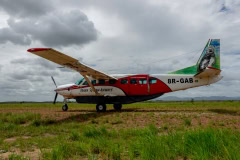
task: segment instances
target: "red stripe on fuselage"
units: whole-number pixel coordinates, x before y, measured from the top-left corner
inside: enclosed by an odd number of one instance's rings
[[[134,75],[132,76],[131,76],[120,78],[117,80],[115,84],[110,84],[109,81],[106,81],[105,84],[94,84],[94,87],[98,86],[107,87],[105,86],[114,87],[121,89],[125,94],[130,95],[151,95],[170,92],[173,91],[163,82],[157,78],[153,77],[149,77],[148,75]],[[71,91],[69,90],[79,89],[83,88],[90,87],[89,85],[81,86],[77,85],[73,85],[73,86],[55,90],[58,91],[62,91],[66,90]],[[139,80],[145,80],[143,79],[147,80],[147,84],[141,84],[140,85]],[[137,84],[131,84],[130,81],[131,79],[135,79],[137,80]],[[151,79],[155,79],[157,83],[149,84],[149,80]],[[126,84],[121,84],[121,80],[125,80],[123,79],[128,80],[128,83]]]

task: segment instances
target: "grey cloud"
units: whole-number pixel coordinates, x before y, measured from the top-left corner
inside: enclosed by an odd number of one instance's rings
[[[227,12],[231,10],[228,8],[223,4],[220,10],[218,11],[221,12]]]
[[[77,72],[69,68],[63,67],[47,60],[42,58],[32,58],[34,59],[26,58],[20,58],[18,59],[14,59],[10,61],[11,64],[16,65],[22,65],[26,67],[33,67],[39,69],[44,69],[42,70],[46,71],[52,70],[55,71],[59,70],[63,72]],[[82,59],[81,57],[77,59],[82,63],[92,67],[96,66],[95,64],[91,64],[83,62],[83,57]],[[1,70],[1,66],[0,68]]]
[[[7,81],[9,82],[3,81],[1,81],[1,83],[5,82],[3,83],[6,85],[0,86],[1,91],[4,91],[0,93],[0,94],[2,93],[10,95],[11,93],[11,95],[15,95],[16,97],[16,92],[20,92],[18,91],[21,90],[25,89],[30,88],[30,86],[28,82],[22,83],[21,83],[14,81],[15,82],[11,81]]]
[[[12,80],[17,81],[27,80],[32,81],[30,80],[37,81],[41,81],[41,77],[46,77],[55,76],[59,74],[59,73],[55,71],[39,70],[35,68],[36,69],[31,68],[33,69],[28,69],[24,70],[22,69],[17,72],[13,72],[9,73],[8,78],[10,78],[11,82]]]
[[[26,35],[24,35],[20,33],[18,33],[10,28],[4,28],[0,29],[0,43],[5,44],[3,43],[11,42],[15,44],[22,45],[29,45],[31,42],[30,37]]]
[[[5,86],[0,86],[1,91],[0,93],[0,97],[1,97],[0,101],[26,101],[32,100],[39,101],[39,97],[44,97],[44,99],[52,100],[52,96],[55,94],[51,91],[55,88],[54,87],[53,85],[49,87],[49,86],[46,87],[42,85],[42,83],[39,82],[34,84],[30,81],[25,80],[23,84],[22,81],[9,81],[1,80],[0,78],[0,82],[5,84],[3,85]],[[39,84],[41,84],[40,88],[39,86],[38,83]],[[49,83],[50,85],[50,80]]]
[[[25,75],[22,73],[18,73],[20,72],[16,73],[13,73],[9,75],[12,80],[16,80],[15,81],[28,79],[28,75],[29,77],[28,73],[27,75]]]
[[[213,29],[208,19],[201,19],[202,23],[199,23],[197,28],[192,24],[194,23],[188,21],[185,17],[180,15],[179,12],[171,12],[171,6],[167,5],[154,5],[148,2],[150,1],[138,0],[122,1],[114,0],[110,1],[106,0],[100,1],[80,1],[72,0],[81,7],[83,5],[92,5],[97,8],[101,8],[101,10],[107,14],[115,15],[119,19],[125,23],[125,27],[127,27],[128,31],[124,37],[124,41],[128,48],[134,48],[133,52],[138,49],[137,53],[138,52],[143,52],[168,48],[174,50],[177,48],[179,49],[183,49],[191,43],[196,47],[198,47],[196,42],[199,42],[199,39],[205,39],[207,40],[211,30]],[[130,39],[133,37],[137,38],[133,40]],[[134,47],[129,47],[129,43],[133,46]],[[205,34],[199,34],[200,32]],[[122,43],[121,41],[118,45]]]
[[[89,21],[86,15],[80,11],[76,10],[64,13],[55,12],[37,19],[34,18],[30,19],[24,19],[17,21],[11,17],[8,21],[9,28],[0,29],[0,43],[6,43],[7,41],[11,42],[15,44],[19,44],[24,45],[29,44],[33,41],[40,41],[44,45],[50,47],[60,47],[74,45],[82,46],[88,43],[97,39],[97,35],[98,33],[94,26],[93,22]]]
[[[24,81],[35,82],[39,82],[43,81],[43,77],[57,76],[59,73],[57,69],[57,65],[46,60],[39,58],[33,58],[35,59],[27,58],[18,58],[20,59],[15,59],[11,61],[10,62],[11,69],[9,70],[7,75],[5,78],[9,79],[9,81]],[[14,66],[14,68],[11,67]]]
[[[36,58],[32,59],[26,58],[20,58],[18,59],[14,59],[10,62],[11,64],[20,65],[24,65],[26,66],[27,64],[27,67],[34,67],[39,66],[39,68],[43,68],[49,70],[56,70],[58,66],[57,65],[42,58]]]
[[[39,65],[49,70],[56,70],[57,66],[57,65],[51,62],[49,62],[49,61],[42,58],[36,58],[33,62],[34,65]]]
[[[52,4],[53,3],[49,0],[34,1],[30,0],[10,0],[1,0],[0,3],[0,9],[4,10],[4,11],[13,16],[18,17],[24,18],[29,17],[34,17],[43,15],[47,13],[53,9]]]

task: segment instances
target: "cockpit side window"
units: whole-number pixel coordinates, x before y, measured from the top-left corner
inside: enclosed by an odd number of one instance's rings
[[[74,84],[79,85],[83,82],[84,78],[83,78],[79,80]]]
[[[81,85],[88,85],[88,82],[86,81]]]

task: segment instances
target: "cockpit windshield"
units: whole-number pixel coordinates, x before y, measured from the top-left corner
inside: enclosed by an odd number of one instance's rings
[[[84,78],[83,78],[79,80],[74,84],[79,85],[84,81]]]

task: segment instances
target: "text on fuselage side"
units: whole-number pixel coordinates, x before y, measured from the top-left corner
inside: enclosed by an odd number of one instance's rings
[[[114,90],[111,88],[99,88],[101,89],[96,89],[97,92],[111,92]],[[93,92],[92,88],[82,88],[81,87],[80,92],[90,92],[88,91]]]
[[[179,78],[181,79],[170,78],[172,79],[168,79],[168,84],[182,83],[193,83],[193,78]]]

